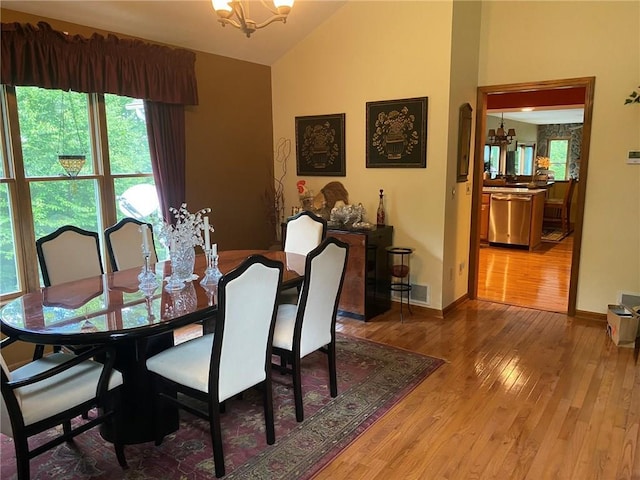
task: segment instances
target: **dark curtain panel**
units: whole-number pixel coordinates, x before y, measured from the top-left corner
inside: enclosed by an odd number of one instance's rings
[[[77,35],[71,36],[54,30],[46,23],[40,22],[37,27],[30,24],[2,23],[2,36],[0,44],[0,82],[7,85],[28,86],[76,91],[86,93],[107,93],[144,99],[152,165],[163,217],[168,221],[172,220],[168,207],[178,208],[185,200],[185,160],[186,154],[184,105],[196,105],[198,101],[195,68],[195,54],[190,51],[150,44],[137,40],[120,39],[112,35],[106,37],[96,34],[88,38]]]
[[[53,30],[46,22],[39,22],[37,27],[30,24],[2,23],[2,36],[0,44],[0,82],[7,85],[35,86],[54,89],[71,90],[86,93],[110,93],[158,102],[193,105],[198,103],[194,52],[146,43],[139,40],[121,39],[113,35],[104,36],[95,34],[88,38],[77,35],[69,35]]]
[[[169,207],[179,208],[185,201],[186,186],[185,175],[186,152],[184,107],[179,105],[145,101],[145,110],[152,165],[163,216],[167,222],[173,222],[173,217],[169,211]]]

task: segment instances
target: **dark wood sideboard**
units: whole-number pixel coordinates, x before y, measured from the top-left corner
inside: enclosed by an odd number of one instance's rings
[[[391,305],[391,298],[389,285],[390,281],[386,248],[392,245],[393,226],[384,226],[369,230],[358,230],[328,229],[327,236],[336,238],[350,245],[344,283],[339,305],[339,314],[366,321],[389,310]]]
[[[327,231],[327,236],[336,238],[350,245],[347,263],[347,268],[339,305],[339,314],[348,317],[366,321],[389,310],[391,305],[390,280],[386,247],[392,246],[393,226],[380,226],[371,230],[330,228]],[[286,234],[286,223],[282,223],[282,245],[284,245]]]

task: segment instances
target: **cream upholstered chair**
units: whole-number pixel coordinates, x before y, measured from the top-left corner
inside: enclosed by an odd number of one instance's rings
[[[267,444],[275,443],[271,377],[271,350],[275,318],[277,291],[282,280],[283,264],[255,254],[245,260],[239,267],[223,276],[218,284],[218,307],[214,334],[207,334],[172,347],[146,360],[147,369],[151,372],[158,401],[168,401],[209,422],[212,441],[216,477],[222,477],[225,471],[220,420],[220,406],[226,400],[256,385],[260,385],[263,395]],[[207,402],[207,411],[200,410],[164,393],[167,385],[185,395]],[[156,438],[156,444],[161,444],[162,438]]]
[[[71,225],[67,225],[59,228],[53,232],[36,240],[36,249],[43,280],[45,286],[50,286],[100,275],[104,273],[100,251],[98,234]],[[36,345],[33,358],[36,359],[42,357],[44,350],[44,345]],[[59,350],[58,346],[53,350]]]
[[[332,397],[337,396],[337,382],[335,340],[335,325],[339,299],[343,284],[349,245],[334,238],[327,238],[319,246],[307,254],[304,279],[298,305],[282,304],[278,307],[273,343],[273,353],[280,356],[282,370],[293,374],[293,381],[296,412],[296,418],[299,423],[304,420],[301,380],[301,359],[318,349],[327,354],[330,378],[330,393]]]
[[[302,211],[287,220],[286,227],[284,249],[285,252],[294,253],[305,255],[314,248],[317,247],[326,236],[327,226],[326,220],[308,211]]]
[[[318,246],[326,236],[327,226],[326,220],[308,211],[302,211],[294,216],[289,218],[286,224],[285,241],[283,250],[287,253],[292,253],[305,255],[314,248]],[[279,303],[297,304],[300,291],[299,288],[291,288],[281,292],[279,299]]]
[[[107,228],[104,233],[106,246],[112,271],[117,271],[142,266],[144,262],[142,251],[142,243],[143,245],[141,225],[145,224],[149,227],[146,232],[150,252],[149,259],[149,263],[157,263],[157,257],[153,233],[152,225],[133,218],[124,218],[112,226]]]
[[[28,480],[30,476],[30,460],[40,454],[117,415],[119,400],[119,388],[123,381],[121,373],[113,369],[114,351],[106,347],[94,347],[79,355],[56,353],[41,358],[12,371],[9,370],[0,351],[1,379],[1,407],[0,428],[2,433],[13,438],[16,458],[18,480]],[[44,443],[30,449],[29,437],[60,425],[64,426],[62,434],[48,437]],[[93,407],[99,407],[97,416],[72,428],[71,421]],[[116,456],[121,466],[126,467],[123,444],[115,444]],[[89,359],[96,355],[105,355],[105,363],[100,363]],[[6,337],[0,348],[4,348],[16,339]]]
[[[49,234],[36,240],[36,248],[43,279],[45,286],[50,286],[99,275],[104,273],[101,257],[98,234],[70,225],[66,225]]]

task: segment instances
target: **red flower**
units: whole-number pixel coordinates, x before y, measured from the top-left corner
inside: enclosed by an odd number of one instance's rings
[[[297,186],[298,192],[299,194],[303,194],[305,190],[305,180],[301,180],[297,182]]]

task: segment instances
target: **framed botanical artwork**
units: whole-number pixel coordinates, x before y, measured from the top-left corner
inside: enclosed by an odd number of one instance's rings
[[[295,117],[296,143],[296,163],[298,176],[346,176],[345,157],[345,113],[324,115]]]
[[[457,182],[466,182],[468,178],[471,135],[472,113],[472,108],[470,104],[466,103],[460,107],[459,116],[458,147],[457,170]]]
[[[424,97],[372,102],[366,102],[366,168],[388,168],[392,167],[421,168],[426,168],[426,154],[428,97]]]

